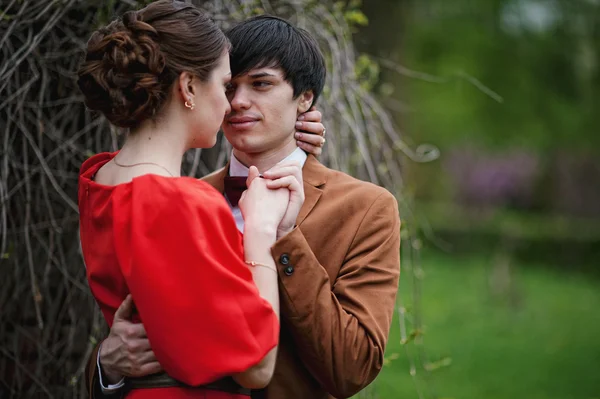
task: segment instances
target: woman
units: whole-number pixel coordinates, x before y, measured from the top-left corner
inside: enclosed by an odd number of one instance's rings
[[[270,249],[275,241],[277,228],[285,215],[295,218],[302,203],[290,201],[290,197],[301,190],[301,182],[295,181],[285,188],[283,181],[260,179],[256,168],[251,168],[247,190],[240,203],[245,222],[243,244],[225,199],[213,188],[198,180],[179,176],[182,157],[187,149],[213,147],[222,118],[231,110],[224,92],[230,78],[227,40],[221,31],[195,7],[181,2],[158,1],[137,12],[130,12],[93,34],[89,42],[85,60],[79,71],[79,84],[88,108],[102,112],[115,126],[130,128],[130,133],[120,152],[98,154],[83,163],[80,177],[79,198],[82,248],[90,287],[109,325],[116,309],[127,295],[131,294],[159,362],[170,376],[185,386],[156,389],[134,380],[130,398],[230,398],[245,397],[247,391],[215,382],[228,375],[245,388],[261,388],[268,383],[273,373],[279,328],[277,276]]]

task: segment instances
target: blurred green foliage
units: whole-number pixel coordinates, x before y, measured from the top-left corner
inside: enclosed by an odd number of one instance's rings
[[[478,144],[497,149],[517,147],[546,151],[560,149],[583,150],[600,149],[599,123],[595,114],[600,107],[600,2],[588,0],[549,1],[529,0],[484,0],[476,2],[460,0],[450,2],[439,0],[417,1],[373,1],[367,11],[373,23],[387,25],[388,31],[384,37],[375,29],[369,38],[374,41],[371,45],[377,53],[410,68],[434,76],[434,81],[399,76],[389,70],[381,80],[394,82],[404,100],[409,100],[413,113],[403,115],[412,137],[434,142],[443,148],[461,143]],[[487,95],[485,87],[500,96]]]
[[[425,164],[405,163],[405,194],[414,196],[417,203],[431,202],[438,211],[424,214],[434,229],[454,223],[456,212],[440,212],[458,205],[475,211],[480,207],[491,207],[504,216],[506,210],[521,212],[511,214],[511,231],[523,230],[516,235],[553,235],[553,239],[569,239],[581,222],[577,217],[600,217],[600,144],[600,122],[596,115],[600,109],[600,2],[595,0],[455,0],[451,2],[440,0],[376,0],[362,5],[370,24],[354,36],[358,49],[366,53],[379,67],[363,68],[368,84],[375,87],[410,144],[432,143],[441,149],[440,162]],[[506,231],[496,217],[485,229],[494,229],[500,237]],[[552,223],[552,229],[545,230],[544,225],[563,216],[574,218],[568,223]],[[527,173],[517,162],[524,158],[529,161]],[[456,223],[457,228],[464,230],[465,224]],[[528,213],[542,214],[532,219]],[[486,195],[494,198],[486,204]],[[600,235],[594,234],[592,239],[598,241]]]
[[[600,359],[600,313],[596,311],[600,298],[597,282],[579,274],[566,275],[562,272],[551,271],[541,265],[514,262],[496,254],[460,257],[424,250],[423,257],[424,278],[422,304],[422,317],[424,321],[425,356],[419,355],[415,346],[409,343],[406,347],[401,344],[398,315],[395,316],[386,353],[386,363],[370,394],[364,397],[383,398],[419,398],[418,391],[424,398],[465,399],[501,399],[516,398],[539,399],[593,399],[600,393],[600,380],[597,372]],[[399,293],[407,303],[412,301],[413,279],[404,277],[401,281]],[[503,261],[507,262],[507,277],[503,283],[498,283],[496,268]],[[411,359],[422,363],[430,372],[418,368],[414,380],[409,373]],[[408,321],[413,316],[408,308]],[[405,276],[411,273],[405,269]]]
[[[431,143],[441,148],[441,161],[428,164],[405,163],[405,193],[414,203],[415,223],[420,225],[425,247],[420,262],[403,265],[398,310],[393,323],[383,370],[371,391],[364,398],[524,399],[591,399],[599,396],[600,328],[600,292],[597,288],[600,231],[596,204],[600,203],[600,158],[600,124],[596,115],[600,109],[600,0],[373,0],[362,5],[370,23],[355,36],[356,45],[380,67],[374,85],[410,144]],[[503,184],[509,188],[505,201],[476,203],[478,193],[492,192]],[[516,185],[523,164],[535,172]],[[402,337],[400,323],[402,311],[409,335]]]

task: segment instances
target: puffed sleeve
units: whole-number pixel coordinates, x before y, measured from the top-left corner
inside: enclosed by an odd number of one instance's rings
[[[171,179],[149,175],[134,180],[128,189],[113,197],[120,203],[130,204],[130,208],[114,216],[114,234],[119,262],[124,276],[149,340],[159,362],[170,376],[189,385],[199,385],[245,370],[259,362],[277,343],[279,331],[278,320],[270,304],[260,297],[250,271],[244,262],[242,241],[229,208],[222,195],[205,183],[189,178]]]

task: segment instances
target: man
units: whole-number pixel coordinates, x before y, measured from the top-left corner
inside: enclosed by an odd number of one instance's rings
[[[281,329],[277,363],[273,379],[266,389],[252,392],[253,398],[342,398],[352,396],[371,382],[381,369],[398,287],[400,228],[396,199],[385,189],[327,168],[298,148],[294,135],[296,118],[317,100],[325,82],[325,61],[316,43],[308,33],[276,17],[262,16],[243,22],[228,33],[233,48],[231,56],[232,81],[228,94],[232,109],[223,126],[224,134],[234,148],[231,161],[226,167],[204,178],[229,199],[238,227],[243,228],[243,223],[236,199],[243,187],[236,194],[230,177],[245,176],[250,165],[255,165],[263,173],[282,161],[295,161],[302,164],[305,200],[294,229],[278,240],[272,248],[272,254],[278,266],[280,285]],[[144,335],[143,326],[129,323],[124,316],[132,305],[124,302],[98,357],[96,349],[89,360],[88,384],[98,393],[99,375],[110,376],[113,382],[125,375],[138,377],[161,370]]]

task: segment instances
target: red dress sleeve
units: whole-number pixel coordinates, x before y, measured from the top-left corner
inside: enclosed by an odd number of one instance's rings
[[[115,194],[114,199],[121,204],[130,204],[130,208],[114,214],[114,232],[116,251],[123,274],[152,347],[159,362],[170,376],[189,385],[199,385],[246,370],[257,363],[278,343],[279,323],[271,305],[260,297],[248,267],[244,262],[242,241],[231,212],[222,195],[205,183],[189,178],[172,179],[148,175],[134,179],[129,189]]]

